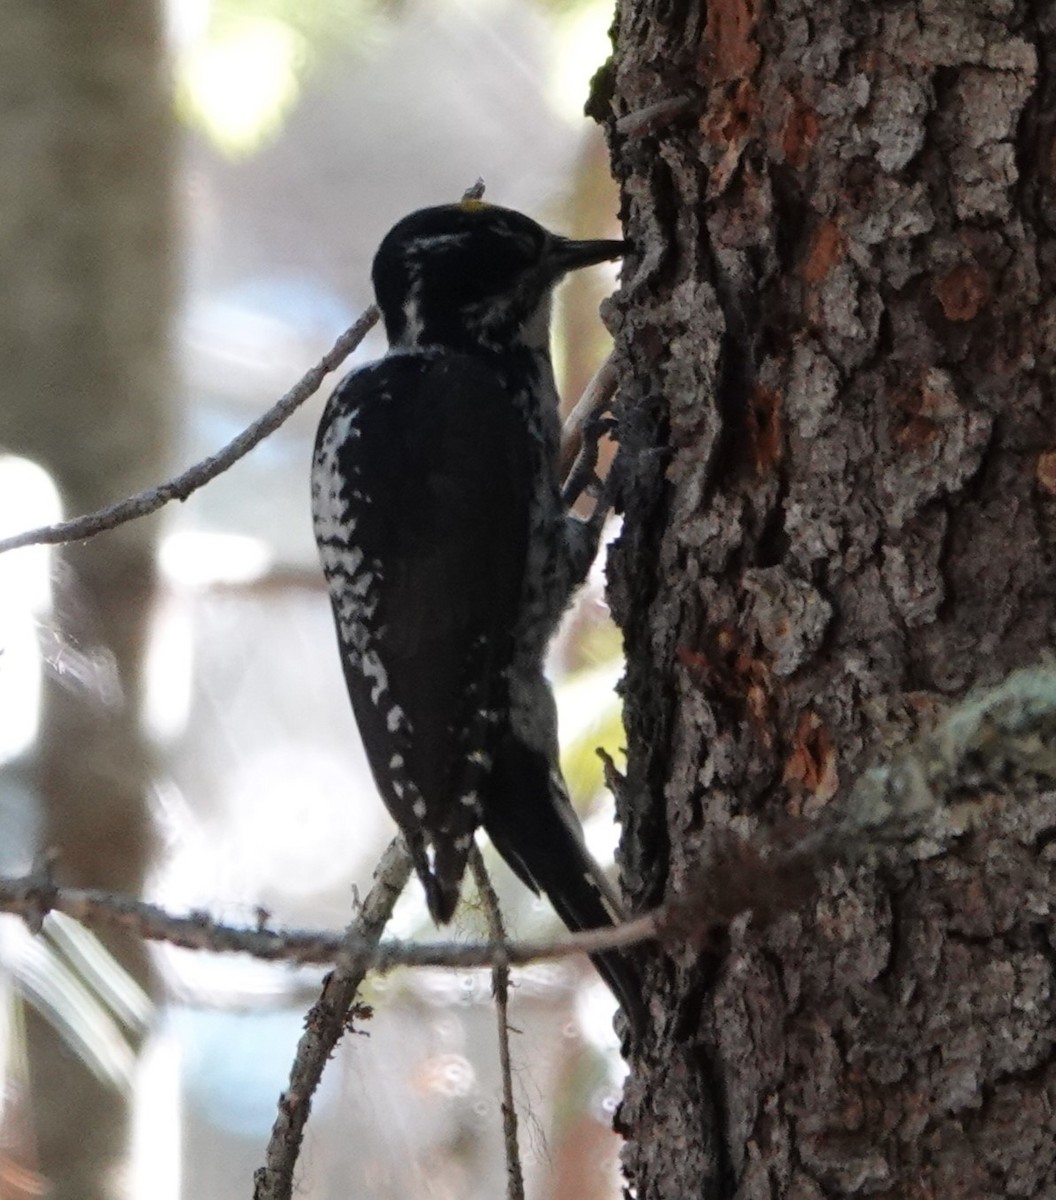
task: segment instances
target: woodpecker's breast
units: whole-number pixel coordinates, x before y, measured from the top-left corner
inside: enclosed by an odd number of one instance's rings
[[[523,600],[536,478],[527,428],[497,373],[486,363],[440,349],[400,351],[347,377],[331,397],[317,438],[312,475],[313,523],[336,621],[346,681],[371,765],[383,797],[403,828],[428,828],[434,846],[468,850],[468,836],[478,819],[479,783],[487,775],[495,733],[507,710],[507,675]]]
[[[539,669],[551,638],[569,601],[571,591],[570,572],[564,539],[565,515],[558,470],[560,434],[559,403],[549,357],[543,353],[532,353],[524,370],[525,385],[510,391],[525,424],[533,459],[528,558],[518,625],[514,640],[518,650],[513,671]]]

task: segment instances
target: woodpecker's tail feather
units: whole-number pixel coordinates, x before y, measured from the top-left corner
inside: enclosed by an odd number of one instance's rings
[[[437,875],[425,869],[418,872],[423,885],[430,914],[437,926],[447,924],[453,917],[460,899],[460,887],[445,887]]]
[[[422,884],[431,917],[437,925],[447,924],[452,918],[459,903],[462,877],[469,850],[458,850],[448,841],[430,853],[421,834],[404,829],[404,833],[413,866]]]
[[[462,881],[472,840],[472,835],[461,835],[455,842],[446,837],[434,839],[433,872],[426,886],[427,901],[434,921],[439,925],[447,924],[452,918],[459,904]]]
[[[484,826],[495,847],[518,876],[532,891],[545,893],[565,925],[572,931],[610,927],[623,918],[619,903],[600,868],[585,848],[579,823],[559,781],[553,779],[545,756],[508,734],[497,752],[484,808]],[[628,953],[607,950],[590,957],[620,1003],[637,1040],[644,1027],[645,1015],[638,972]]]

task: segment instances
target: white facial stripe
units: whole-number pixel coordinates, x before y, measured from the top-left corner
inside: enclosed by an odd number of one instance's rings
[[[458,245],[468,240],[473,236],[471,231],[463,231],[416,238],[407,245],[407,254],[413,254],[417,252]]]
[[[421,316],[421,302],[422,282],[419,274],[414,272],[402,310],[404,315],[404,326],[398,344],[402,346],[414,346],[424,331],[424,322]]]

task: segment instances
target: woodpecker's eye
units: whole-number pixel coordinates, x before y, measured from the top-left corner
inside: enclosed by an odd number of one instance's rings
[[[482,230],[467,243],[458,256],[458,270],[462,277],[462,285],[470,285],[467,290],[483,295],[508,292],[522,275],[536,265],[542,255],[542,245],[527,237],[511,233],[501,228]]]

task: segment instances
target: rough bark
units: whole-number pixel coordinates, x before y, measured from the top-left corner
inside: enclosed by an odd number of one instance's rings
[[[685,891],[730,830],[762,841],[793,818],[816,820],[870,762],[881,760],[971,688],[1036,660],[1052,642],[1056,588],[1056,425],[1053,380],[1056,209],[1053,196],[1056,6],[1000,0],[800,0],[622,1],[617,10],[614,63],[596,80],[592,109],[607,124],[628,234],[638,247],[610,316],[622,359],[621,440],[629,467],[625,527],[610,570],[611,599],[627,643],[628,780],[622,796],[624,881],[639,908]],[[1025,796],[941,856],[908,855],[879,869],[828,873],[816,898],[767,927],[742,919],[705,950],[655,955],[647,968],[654,1029],[634,1061],[620,1120],[629,1139],[625,1161],[638,1197],[996,1197],[1056,1195],[1053,898],[1053,796]]]
[[[172,311],[171,124],[158,5],[148,0],[47,3],[17,0],[5,6],[0,63],[0,448],[34,459],[51,473],[69,514],[92,510],[163,477],[172,398],[168,340]],[[41,806],[41,844],[59,849],[58,878],[135,894],[143,881],[150,845],[146,800],[151,761],[140,724],[140,665],[154,585],[155,522],[138,522],[56,556],[53,618],[43,636],[46,671],[41,730],[31,778]],[[126,1099],[96,1080],[43,1021],[28,1021],[34,1116],[41,1163],[54,1200],[114,1195],[126,1139]],[[135,939],[111,937],[108,945],[142,982],[147,981],[147,954]]]

